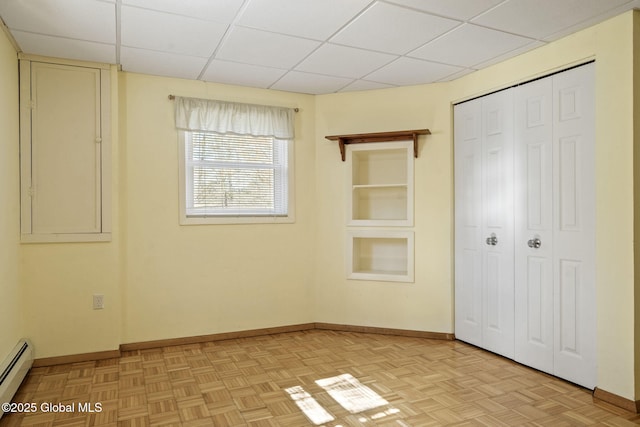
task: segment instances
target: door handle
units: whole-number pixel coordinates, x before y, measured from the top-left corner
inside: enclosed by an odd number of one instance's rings
[[[492,246],[496,246],[498,242],[497,235],[496,237],[495,233],[493,233],[489,236],[491,237],[486,238],[486,244]]]
[[[541,241],[539,238],[535,238],[534,239],[530,239],[527,243],[530,248],[532,248],[537,249],[541,247]]]

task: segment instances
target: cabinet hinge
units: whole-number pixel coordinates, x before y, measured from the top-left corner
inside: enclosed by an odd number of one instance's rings
[[[33,187],[29,187],[28,192],[29,197],[33,198],[35,193],[35,189]]]
[[[33,109],[35,109],[36,105],[35,100],[29,100],[28,103],[28,108]]]

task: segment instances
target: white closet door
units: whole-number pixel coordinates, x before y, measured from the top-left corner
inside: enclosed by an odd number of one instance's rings
[[[554,224],[554,278],[555,346],[554,363],[556,375],[592,389],[596,384],[596,341],[595,262],[595,165],[594,152],[595,118],[594,93],[594,63],[553,76],[554,117],[553,127],[554,149],[554,170],[555,188],[553,208]]]
[[[514,352],[514,318],[513,289],[514,285],[513,242],[513,91],[504,91],[458,105],[454,109],[455,153],[456,235],[455,248],[456,334],[458,338],[511,358]]]
[[[482,155],[483,231],[484,247],[482,264],[483,270],[483,346],[487,349],[510,358],[514,356],[514,239],[513,191],[513,91],[505,90],[482,98],[482,132],[483,146]]]
[[[455,328],[456,337],[467,342],[482,346],[482,264],[484,244],[482,237],[482,167],[481,100],[476,100],[454,106],[455,172]]]
[[[552,78],[546,78],[515,88],[515,186],[515,308],[515,360],[543,371],[553,374],[554,332],[553,287],[553,221],[552,217],[553,183],[553,123]]]

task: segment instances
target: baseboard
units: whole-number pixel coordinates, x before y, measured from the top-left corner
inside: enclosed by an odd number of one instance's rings
[[[315,329],[363,333],[373,333],[378,334],[420,338],[444,340],[454,340],[455,338],[454,334],[450,333],[446,333],[423,331],[399,329],[375,327],[346,325],[327,323],[315,322]]]
[[[296,332],[316,329],[321,330],[330,330],[346,332],[369,333],[441,340],[454,340],[455,336],[451,333],[445,333],[375,327],[347,325],[317,322],[309,323],[223,333],[139,342],[121,344],[117,350],[53,357],[35,359],[32,367],[40,367],[99,360],[120,357],[122,352],[191,344],[242,338],[246,338],[270,335],[281,333]]]
[[[245,338],[269,335],[281,333],[295,332],[314,329],[314,323],[303,324],[248,330],[233,332],[219,333],[206,335],[187,337],[157,340],[142,342],[128,343],[120,345],[120,351],[129,351],[181,345],[194,344],[206,342],[217,341],[241,338]]]
[[[110,351],[105,351],[62,356],[34,359],[32,367],[42,367],[66,364],[93,361],[120,357],[120,350],[108,350]]]
[[[593,398],[610,404],[634,413],[640,413],[640,400],[633,401],[596,387],[593,393]]]

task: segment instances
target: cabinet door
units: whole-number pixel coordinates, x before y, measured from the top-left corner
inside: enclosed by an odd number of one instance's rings
[[[110,240],[110,168],[109,77],[108,70],[96,67],[42,62],[21,59],[21,220],[22,242],[82,241]]]
[[[595,123],[594,90],[594,63],[553,76],[554,117],[553,121],[555,194],[553,211],[554,221],[554,258],[555,344],[554,366],[556,375],[589,388],[594,388],[596,379],[596,354],[595,247],[595,166],[594,151]]]
[[[100,145],[97,141],[100,136],[100,70],[34,62],[32,66],[32,206],[32,233],[97,233],[101,231],[100,222],[101,207],[100,202],[101,177],[100,170]]]
[[[513,187],[513,90],[506,90],[482,98],[482,182],[483,208],[482,235],[484,246],[482,263],[483,269],[483,346],[487,349],[513,359],[514,347],[514,246]]]
[[[543,371],[553,373],[554,330],[553,325],[553,236],[552,205],[553,171],[552,104],[552,79],[546,78],[515,88],[515,181],[517,189],[515,195],[515,360]]]
[[[482,232],[482,168],[481,101],[477,100],[456,105],[454,109],[454,128],[455,194],[455,333],[457,338],[476,345],[482,346],[482,253],[483,249]]]

